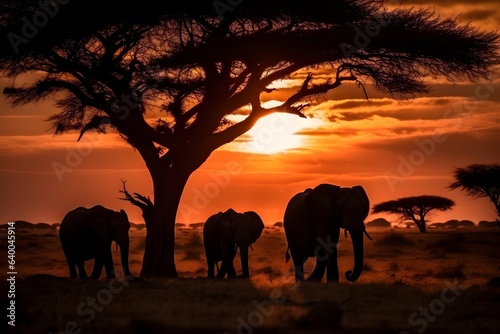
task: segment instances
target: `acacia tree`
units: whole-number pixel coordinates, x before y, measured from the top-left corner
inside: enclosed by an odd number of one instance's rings
[[[497,210],[497,214],[500,218],[500,164],[472,164],[464,168],[456,168],[454,172],[454,177],[456,181],[449,185],[450,190],[451,189],[463,188],[460,190],[465,190],[468,195],[474,198],[488,197],[492,202]],[[497,222],[500,228],[500,220],[497,218]]]
[[[426,233],[427,231],[425,217],[430,211],[435,210],[445,211],[450,209],[455,205],[454,201],[444,197],[427,195],[420,196],[416,196],[401,198],[376,204],[372,209],[372,213],[380,213],[384,212],[399,215],[401,220],[412,220],[416,225],[421,233]]]
[[[11,79],[12,85],[4,90],[14,106],[34,102],[50,97],[55,98],[61,111],[50,118],[56,134],[80,130],[80,138],[88,131],[104,131],[112,127],[140,154],[151,175],[154,199],[147,204],[147,237],[141,276],[176,276],[174,257],[175,219],[181,195],[190,175],[203,164],[213,151],[248,131],[262,117],[278,111],[304,117],[304,109],[319,96],[348,82],[369,84],[394,97],[409,97],[428,92],[425,78],[443,76],[451,80],[486,78],[494,65],[499,63],[499,37],[496,33],[480,31],[469,25],[460,25],[452,19],[439,19],[429,9],[386,9],[381,1],[372,0],[244,1],[234,8],[223,1],[201,1],[187,0],[171,3],[144,0],[131,6],[114,0],[106,1],[106,8],[96,0],[65,2],[44,26],[40,22],[41,9],[37,0],[17,1],[2,0],[1,24],[0,70],[4,76]],[[273,91],[272,84],[282,78],[302,78],[302,86],[277,107],[265,108],[261,103],[262,95]],[[26,73],[37,79],[17,87],[14,80]],[[246,118],[237,124],[226,117],[236,112],[246,114]],[[318,69],[330,75],[329,79],[314,78]]]

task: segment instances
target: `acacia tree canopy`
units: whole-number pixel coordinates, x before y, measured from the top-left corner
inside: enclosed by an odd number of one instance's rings
[[[492,202],[497,210],[497,214],[500,218],[500,164],[472,164],[463,168],[456,168],[454,174],[455,182],[449,185],[450,190],[460,188],[466,192],[470,196],[475,198],[488,197]],[[499,226],[500,228],[500,220],[497,219]]]
[[[450,209],[455,205],[454,201],[444,197],[428,195],[424,195],[420,196],[416,196],[401,198],[394,200],[379,203],[373,206],[372,211],[374,213],[380,213],[384,212],[399,215],[401,220],[412,220],[417,226],[422,233],[426,233],[426,222],[425,218],[428,213],[433,210],[445,211]]]
[[[304,110],[319,96],[349,81],[362,85],[373,84],[375,88],[395,97],[409,97],[427,92],[426,77],[445,77],[450,80],[487,78],[493,67],[499,63],[499,34],[481,31],[470,25],[461,25],[452,19],[439,19],[429,8],[387,10],[381,0],[235,1],[228,7],[213,7],[222,2],[185,0],[171,3],[145,0],[131,4],[110,0],[104,5],[98,1],[55,1],[48,7],[35,0],[18,1],[0,0],[0,72],[12,84],[4,90],[14,106],[54,98],[60,111],[50,118],[55,134],[79,130],[80,138],[88,131],[104,131],[111,126],[142,156],[151,175],[154,195],[153,207],[148,203],[147,237],[142,276],[176,276],[174,258],[175,217],[184,187],[191,173],[201,166],[214,150],[244,134],[263,116],[276,112],[286,112],[305,118]],[[286,78],[302,79],[302,86],[278,106],[268,109],[261,104],[262,95],[273,91],[273,83]],[[247,117],[237,124],[227,118],[235,112]],[[33,80],[17,86],[16,79],[28,73]],[[320,69],[323,75],[314,77]]]

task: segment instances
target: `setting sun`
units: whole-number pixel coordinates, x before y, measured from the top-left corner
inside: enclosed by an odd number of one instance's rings
[[[252,129],[247,132],[250,137],[250,141],[246,143],[243,150],[250,153],[271,154],[275,154],[299,147],[304,144],[303,140],[297,132],[311,126],[310,120],[301,118],[295,115],[283,113],[275,113],[264,117],[259,120]],[[281,105],[282,101],[271,100],[263,103],[263,108],[272,108]]]
[[[304,124],[297,116],[285,114],[272,114],[259,120],[253,128],[248,133],[251,137],[251,141],[246,144],[247,146],[246,150],[249,152],[265,154],[273,154],[299,147],[302,142],[300,135],[296,134],[297,131],[303,128]]]

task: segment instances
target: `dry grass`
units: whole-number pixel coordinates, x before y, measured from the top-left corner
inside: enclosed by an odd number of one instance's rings
[[[457,278],[462,280],[467,278],[463,271],[464,267],[465,266],[461,263],[458,264],[453,266],[446,266],[442,267],[435,273],[435,277],[437,278],[444,279],[453,279]]]
[[[200,232],[192,232],[188,238],[186,244],[185,242],[184,247],[203,247],[203,239]]]
[[[399,232],[388,232],[390,233],[385,233],[380,236],[376,239],[374,239],[375,244],[379,246],[405,247],[413,245],[413,241],[409,240],[406,236]]]
[[[108,281],[72,281],[55,277],[22,279],[32,274],[47,274],[63,277],[68,277],[68,270],[58,239],[44,232],[20,233],[17,240],[18,281],[16,297],[18,320],[15,333],[60,333],[68,321],[75,321],[84,333],[144,333],[183,332],[238,333],[238,317],[245,320],[258,309],[255,303],[266,303],[272,294],[282,293],[284,297],[282,304],[273,304],[273,315],[263,317],[262,327],[250,328],[256,333],[321,333],[320,329],[311,324],[310,318],[319,311],[336,307],[342,311],[336,332],[367,333],[407,332],[416,333],[419,327],[413,327],[407,322],[410,315],[440,296],[446,280],[452,282],[456,278],[469,288],[461,294],[453,304],[447,305],[445,312],[430,323],[426,333],[451,332],[462,334],[480,331],[494,333],[500,325],[497,314],[500,289],[485,286],[492,277],[498,276],[499,260],[491,255],[500,253],[500,233],[431,231],[425,235],[411,230],[393,232],[369,231],[376,242],[366,242],[365,253],[368,260],[361,278],[354,284],[346,282],[343,273],[352,269],[353,264],[351,240],[342,238],[339,242],[339,258],[340,284],[294,284],[293,266],[291,262],[285,263],[286,240],[281,229],[265,234],[253,245],[254,251],[249,253],[250,280],[206,280],[206,268],[201,231],[188,230],[177,233],[176,262],[181,279],[172,280],[134,280],[100,312],[96,312],[96,319],[90,323],[76,313],[77,306],[89,297],[97,299],[97,294],[108,286]],[[142,265],[145,231],[133,230],[131,234],[130,268],[133,273],[138,274]],[[459,261],[449,247],[462,246]],[[120,268],[119,252],[113,247],[115,267]],[[305,267],[307,277],[314,266],[314,260],[309,260]],[[439,258],[429,253],[432,249],[444,251]],[[1,277],[0,288],[6,291],[5,277]],[[235,269],[240,270],[238,255],[235,260]],[[92,269],[92,262],[87,262],[87,273]],[[470,322],[480,316],[481,321]]]

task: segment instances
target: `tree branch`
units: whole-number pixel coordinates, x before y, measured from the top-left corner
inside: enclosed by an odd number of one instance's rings
[[[154,205],[150,198],[144,196],[134,192],[133,197],[126,189],[126,180],[121,180],[123,184],[123,190],[119,190],[120,193],[124,194],[125,198],[118,198],[121,200],[129,201],[131,204],[140,208],[142,212],[142,215],[146,224],[146,228],[149,228],[150,223],[151,219],[153,213]]]

